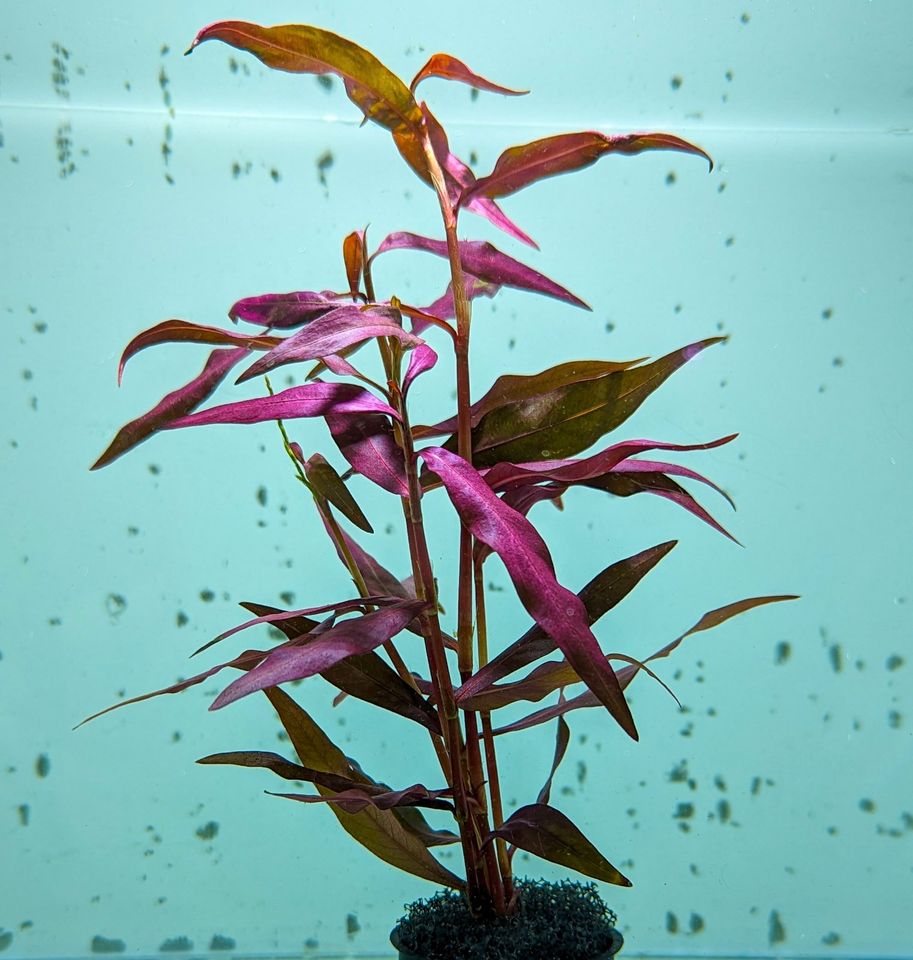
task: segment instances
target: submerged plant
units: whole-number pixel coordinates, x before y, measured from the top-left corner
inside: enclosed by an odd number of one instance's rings
[[[118,379],[128,359],[149,346],[180,340],[214,346],[200,374],[121,429],[92,469],[104,466],[163,429],[276,420],[297,477],[311,495],[331,543],[354,583],[354,596],[292,610],[245,602],[252,617],[206,644],[201,650],[256,625],[271,624],[287,638],[269,649],[249,649],[186,680],[107,708],[187,689],[230,667],[241,672],[210,705],[214,711],[258,691],[267,694],[297,753],[297,760],[258,750],[209,755],[198,762],[267,768],[285,780],[311,782],[316,792],[278,794],[303,803],[327,802],[346,831],[378,857],[412,874],[464,893],[472,914],[508,916],[517,904],[511,859],[518,848],[602,881],[627,886],[631,883],[550,800],[552,781],[569,744],[568,712],[601,705],[630,738],[638,734],[623,691],[640,671],[656,679],[651,663],[672,653],[685,638],[759,605],[790,598],[765,596],[742,600],[704,614],[692,628],[644,660],[603,651],[591,628],[676,546],[667,541],[611,563],[577,593],[559,583],[548,547],[528,517],[531,507],[584,485],[621,498],[649,492],[674,502],[725,535],[731,536],[680,483],[683,479],[716,486],[686,466],[643,457],[655,451],[704,451],[730,442],[734,434],[695,445],[628,439],[579,457],[620,426],[667,377],[721,337],[691,343],[651,362],[588,360],[561,363],[531,375],[501,375],[481,398],[471,400],[469,374],[471,302],[510,286],[587,308],[575,294],[489,243],[457,238],[461,212],[478,214],[519,242],[536,246],[496,202],[545,178],[585,168],[606,155],[673,149],[712,161],[701,148],[669,133],[564,133],[504,150],[489,174],[479,178],[450,150],[445,129],[415,94],[420,84],[435,76],[508,96],[524,93],[489,82],[447,53],[433,55],[407,86],[365,49],[312,25],[261,26],[228,20],[203,28],[187,52],[212,39],[252,53],[269,67],[290,72],[337,75],[364,117],[387,129],[407,166],[435,192],[443,220],[443,240],[397,231],[371,250],[364,229],[351,232],[341,244],[349,289],[254,295],[232,304],[228,316],[250,328],[233,330],[170,319],[134,337],[122,354]],[[320,675],[338,690],[424,728],[440,770],[438,783],[392,787],[370,778],[279,685]],[[498,737],[557,720],[552,769],[534,801],[505,816],[497,757]],[[400,500],[411,571],[403,581],[377,562],[346,527],[373,532],[347,481],[358,474]],[[375,259],[400,248],[444,258],[450,281],[435,303],[418,307],[374,290]],[[423,514],[425,496],[448,497],[460,532],[455,632],[450,636],[442,617],[444,590],[435,577]],[[533,623],[518,640],[490,655],[486,627],[484,566],[498,556]],[[420,427],[409,389],[438,362],[442,348],[455,370],[456,408],[452,418]],[[307,363],[300,384],[265,396],[196,410],[234,369],[245,363],[239,383],[289,364]],[[287,421],[321,418],[349,468],[342,474],[320,453],[308,453],[286,432]],[[378,383],[356,366],[352,355],[371,340],[379,352],[385,377]],[[500,708],[553,695],[556,701],[508,724],[496,721]],[[432,853],[443,844],[460,845],[464,875],[449,871]],[[426,659],[417,668],[397,645],[404,630],[420,637]],[[435,829],[421,811],[450,811],[456,830]],[[565,698],[565,688],[583,683],[583,692]]]

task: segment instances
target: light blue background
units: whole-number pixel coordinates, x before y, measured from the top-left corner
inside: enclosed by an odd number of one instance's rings
[[[312,22],[358,40],[406,79],[437,49],[454,53],[490,79],[534,91],[510,100],[431,80],[423,89],[459,152],[488,170],[504,147],[563,129],[667,129],[700,142],[718,161],[711,177],[700,160],[669,154],[607,159],[577,176],[551,180],[502,204],[543,248],[529,252],[467,215],[463,235],[487,238],[574,290],[594,307],[592,315],[512,291],[476,306],[472,374],[477,396],[501,372],[532,372],[567,359],[655,356],[723,330],[732,337],[679,372],[619,433],[686,443],[740,431],[735,444],[682,461],[709,474],[737,498],[738,515],[700,496],[747,547],[741,550],[664,501],[573,493],[562,515],[543,505],[532,516],[553,547],[560,579],[576,588],[609,562],[671,537],[683,542],[598,631],[604,647],[645,656],[687,628],[706,610],[749,594],[799,592],[802,602],[764,609],[691,641],[661,670],[688,710],[684,716],[658,687],[638,680],[631,696],[642,742],[631,745],[599,710],[572,715],[573,747],[556,780],[555,801],[636,884],[631,891],[602,887],[627,937],[626,954],[910,956],[913,891],[911,432],[913,205],[913,5],[906,2],[464,3],[452,8],[424,3],[3,3],[0,39],[0,289],[2,400],[0,544],[0,944],[8,956],[85,956],[95,935],[123,940],[130,955],[152,954],[179,936],[204,953],[214,933],[234,938],[242,954],[379,955],[403,903],[432,889],[375,861],[338,829],[331,813],[263,796],[276,783],[266,774],[194,766],[196,757],[226,749],[282,749],[269,708],[255,698],[208,715],[216,684],[116,713],[74,733],[70,727],[92,710],[188,674],[187,653],[239,619],[237,600],[316,603],[351,590],[284,459],[274,427],[224,428],[160,436],[99,474],[87,470],[117,428],[200,369],[204,348],[161,347],[130,362],[121,391],[114,384],[118,352],[136,332],[170,316],[222,325],[228,305],[244,294],[344,286],[339,241],[366,222],[375,241],[396,228],[438,234],[433,197],[401,163],[380,127],[358,129],[356,108],[309,77],[284,76],[216,43],[180,57],[199,27],[217,18]],[[374,775],[397,785],[434,777],[424,737],[352,701],[333,711],[330,689],[317,680],[295,691],[338,741]],[[552,759],[551,730],[501,744],[507,799],[521,805],[534,798]],[[400,252],[377,264],[380,290],[421,303],[444,286],[441,262]],[[378,530],[367,547],[405,575],[396,508],[357,480],[352,485]],[[529,623],[506,591],[490,595],[493,643],[511,642]],[[428,499],[439,576],[452,574],[455,540],[439,497]],[[448,413],[451,391],[444,362],[415,389],[429,420]],[[318,423],[293,427],[307,452],[332,448]],[[51,83],[55,42],[68,49],[66,87]],[[328,149],[335,159],[321,185],[316,161]],[[532,860],[520,868],[551,877],[561,872]],[[676,813],[684,802],[695,808],[686,834]],[[696,789],[669,776],[684,761]],[[772,916],[781,920],[786,940],[771,943]],[[493,560],[488,579],[506,587],[506,574]],[[195,833],[212,820],[219,832],[208,842]]]

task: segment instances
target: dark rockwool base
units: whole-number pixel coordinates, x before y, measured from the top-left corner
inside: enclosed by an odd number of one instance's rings
[[[443,892],[408,905],[406,914],[396,926],[402,948],[428,960],[592,960],[612,947],[615,915],[603,902],[594,885],[571,882],[550,883],[543,881],[517,880],[519,899],[516,915],[508,918],[479,919],[472,916],[464,899],[456,892]]]

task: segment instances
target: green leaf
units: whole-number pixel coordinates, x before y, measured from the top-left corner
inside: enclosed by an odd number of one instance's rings
[[[331,810],[348,833],[380,859],[408,873],[450,888],[462,889],[465,883],[434,858],[420,832],[413,827],[414,811],[411,819],[399,817],[397,809],[381,810],[369,807],[356,814],[349,814],[334,804],[330,804]],[[277,688],[270,688],[264,692],[276,710],[303,765],[314,769],[336,774],[364,784],[374,783],[339,750],[306,712],[286,694]],[[333,792],[318,785],[317,789],[325,796]]]
[[[311,456],[303,465],[308,482],[315,492],[334,506],[348,519],[361,529],[368,533],[374,532],[372,527],[339,474],[323,456],[318,453]]]
[[[214,39],[251,53],[271,68],[292,73],[334,74],[341,78],[348,96],[359,108],[364,116],[390,131],[402,155],[420,176],[427,178],[427,166],[421,143],[422,114],[409,88],[373,54],[348,39],[310,25],[289,24],[269,27],[247,22],[226,20],[214,23],[202,29],[185,53],[190,54],[200,43]]]
[[[483,416],[473,431],[474,465],[480,469],[504,461],[518,463],[570,457],[588,448],[628,419],[648,396],[685,363],[708,346],[725,341],[726,337],[713,337],[684,347],[650,363],[610,372],[603,376],[546,388],[540,392],[498,407]],[[452,438],[447,445],[448,449],[456,441]]]
[[[585,875],[605,882],[628,887],[632,886],[631,882],[607,860],[566,816],[556,809],[544,803],[536,803],[520,808],[505,821],[500,828],[490,832],[489,837],[503,839],[521,849],[550,861],[575,870]]]

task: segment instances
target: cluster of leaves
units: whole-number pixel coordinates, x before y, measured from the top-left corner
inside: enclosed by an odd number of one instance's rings
[[[222,752],[199,762],[266,768],[285,780],[312,784],[316,792],[278,794],[304,803],[328,803],[346,831],[380,858],[408,872],[467,893],[472,909],[506,914],[515,902],[510,860],[519,848],[606,882],[630,883],[550,801],[551,783],[570,740],[565,715],[578,708],[603,705],[631,738],[638,735],[623,690],[640,671],[655,677],[650,662],[668,656],[685,638],[782,596],[755,597],[716,609],[644,661],[603,651],[592,630],[676,545],[668,541],[610,564],[577,593],[559,583],[548,547],[527,516],[533,507],[583,485],[620,497],[649,492],[679,505],[726,536],[731,536],[679,481],[697,481],[727,496],[703,475],[671,462],[643,458],[645,453],[705,450],[730,442],[732,435],[695,445],[630,439],[579,457],[626,421],[669,376],[721,337],[698,341],[655,360],[566,362],[529,376],[502,376],[473,404],[467,392],[471,300],[511,287],[587,308],[573,293],[489,243],[456,239],[459,212],[477,213],[520,242],[535,245],[495,202],[540,180],[588,166],[604,155],[671,149],[710,158],[698,147],[670,134],[562,134],[505,150],[489,175],[479,178],[450,150],[444,128],[414,93],[420,83],[437,76],[503,94],[522,93],[491,83],[451,56],[435,54],[407,86],[365,49],[310,25],[264,27],[230,20],[203,28],[190,49],[213,38],[253,54],[269,66],[284,71],[337,75],[364,116],[388,130],[407,165],[435,191],[441,207],[445,240],[395,232],[370,251],[365,230],[355,230],[342,243],[348,289],[256,295],[233,303],[228,316],[251,329],[211,327],[172,318],[136,336],[123,352],[117,378],[130,358],[150,346],[173,342],[203,343],[214,347],[199,374],[122,428],[93,467],[103,467],[159,431],[215,424],[278,421],[298,477],[313,497],[333,546],[352,577],[357,596],[292,611],[245,603],[253,617],[216,638],[201,650],[255,625],[272,624],[286,640],[268,649],[249,649],[193,677],[117,705],[184,690],[228,668],[242,672],[214,700],[212,710],[262,690],[275,708],[297,753],[297,761],[261,751]],[[446,784],[432,789],[420,783],[396,789],[374,779],[343,753],[279,685],[319,675],[339,690],[425,728],[437,755]],[[552,768],[537,800],[503,816],[495,748],[498,736],[558,719]],[[345,530],[345,521],[368,534],[373,528],[346,483],[357,473],[402,501],[412,570],[404,580],[384,568]],[[443,487],[462,528],[456,637],[441,629],[437,589],[425,538],[421,501]],[[422,307],[376,296],[371,272],[376,257],[403,248],[447,259],[451,277],[439,299]],[[517,641],[488,659],[482,568],[493,553],[501,559],[533,624]],[[452,348],[456,363],[457,407],[454,417],[434,425],[412,426],[410,386],[439,361],[430,335]],[[245,364],[238,383],[302,361],[311,367],[299,385],[265,396],[198,409],[237,366]],[[342,476],[319,452],[308,456],[285,433],[285,421],[320,418],[350,469]],[[424,638],[428,667],[415,673],[403,660],[393,640],[405,629]],[[557,703],[495,728],[491,715],[501,708],[558,693]],[[370,341],[379,347],[387,383],[378,383],[353,364],[352,354]],[[457,877],[432,855],[436,845],[460,843],[467,877]],[[434,829],[422,809],[453,811],[459,832]],[[564,688],[582,683],[585,691],[566,699]]]

